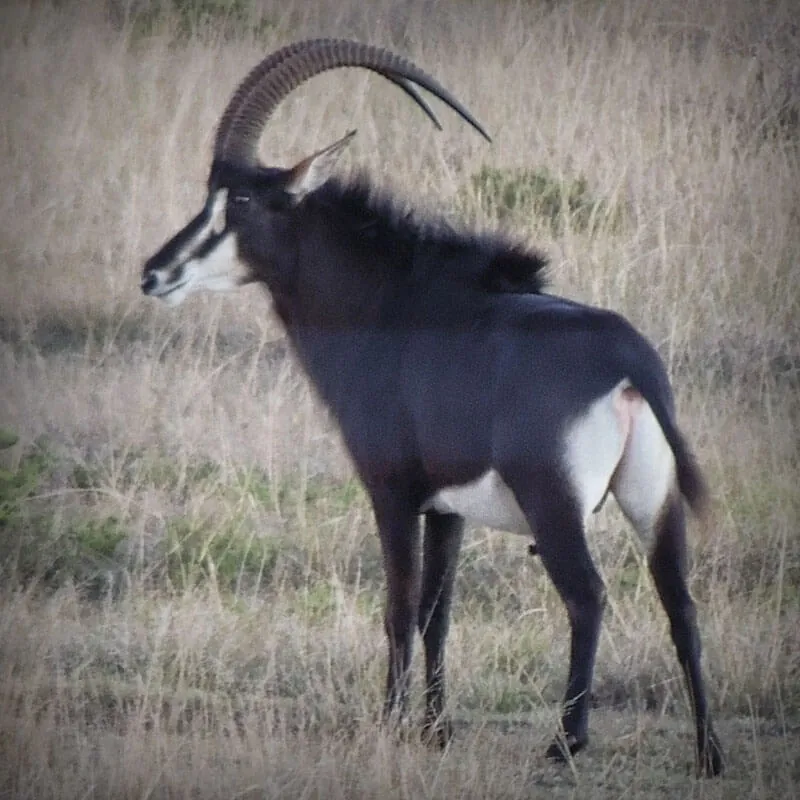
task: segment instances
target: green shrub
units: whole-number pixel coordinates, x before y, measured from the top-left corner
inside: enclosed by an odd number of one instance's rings
[[[182,488],[186,492],[200,489],[218,481],[222,470],[219,465],[207,459],[200,459],[192,461],[183,466],[170,457],[149,455],[141,459],[141,463],[136,474],[137,483],[151,484],[156,487],[172,491]]]
[[[166,576],[171,586],[181,591],[212,581],[223,591],[237,592],[245,586],[259,585],[262,580],[271,578],[279,552],[279,544],[274,537],[258,537],[246,531],[235,519],[218,524],[211,520],[197,521],[185,518],[177,518],[168,522],[164,545]]]
[[[11,431],[5,428],[0,427],[0,450],[12,448],[18,441],[18,437]]]
[[[320,622],[329,618],[335,613],[337,606],[336,587],[327,580],[320,580],[309,584],[297,593],[294,604],[296,611],[310,623]]]
[[[128,531],[116,516],[71,520],[61,533],[53,532],[44,551],[48,556],[46,563],[38,566],[44,584],[54,587],[70,582],[76,584],[87,596],[94,597],[102,595],[115,584],[113,576],[126,566],[127,555],[120,553],[119,545],[127,539]]]
[[[186,463],[167,456],[134,449],[114,453],[117,474],[114,480],[115,489],[130,490],[144,485],[185,496],[192,492],[207,490],[219,481],[221,473],[219,464],[203,458]],[[108,470],[98,463],[89,464],[78,463],[72,465],[69,475],[69,486],[86,491],[106,489],[109,481]]]
[[[556,234],[561,233],[568,226],[574,230],[593,232],[602,226],[617,227],[621,222],[621,212],[619,206],[609,207],[607,202],[593,198],[589,193],[587,180],[582,176],[574,180],[558,180],[545,169],[501,169],[484,165],[479,171],[471,176],[469,191],[470,195],[484,212],[501,220],[517,223],[534,218],[539,219]],[[462,191],[462,202],[467,193]]]
[[[0,530],[4,541],[10,536],[13,529],[22,523],[27,500],[36,494],[51,467],[51,459],[45,450],[38,447],[23,456],[15,469],[0,469]]]
[[[362,489],[356,480],[338,482],[318,475],[300,479],[295,473],[275,479],[259,468],[243,467],[226,474],[221,465],[208,459],[177,460],[155,451],[131,449],[113,454],[113,469],[103,461],[75,462],[38,445],[23,454],[14,468],[0,469],[0,579],[25,586],[36,582],[47,590],[73,582],[89,596],[99,596],[137,576],[173,592],[211,585],[234,599],[242,590],[269,589],[281,552],[281,576],[299,590],[330,575],[331,554],[322,539],[307,534],[328,523],[336,524],[356,506],[367,504]],[[201,500],[206,512],[176,514],[169,519],[160,537],[145,537],[145,546],[135,550],[126,545],[130,531],[127,513],[109,505],[109,486],[116,493],[135,493],[152,487],[165,493],[175,508]],[[322,584],[311,591],[302,606],[313,617],[323,617],[332,609],[328,591]],[[366,574],[382,574],[380,555],[370,552]],[[362,558],[348,565],[366,581]],[[264,511],[271,517],[267,536],[261,529]]]
[[[59,466],[58,460],[45,446],[38,444],[24,454],[14,469],[0,469],[0,572],[6,581],[16,581],[24,585],[36,580],[48,588],[55,588],[67,582],[75,583],[92,595],[100,594],[108,586],[110,574],[123,566],[118,555],[118,547],[127,536],[127,530],[116,516],[87,517],[83,514],[68,520],[54,504],[47,490]]]

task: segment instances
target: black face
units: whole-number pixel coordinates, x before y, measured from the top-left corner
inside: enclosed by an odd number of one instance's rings
[[[296,245],[296,236],[294,232],[295,210],[301,200],[286,189],[291,176],[290,171],[273,168],[258,167],[246,172],[231,168],[220,167],[212,173],[209,183],[210,193],[214,185],[227,190],[226,215],[226,229],[236,234],[239,254],[253,269],[255,279],[265,281],[272,289],[276,289],[275,279],[285,278],[288,266],[294,263],[293,253]]]
[[[275,263],[287,214],[293,206],[292,195],[285,190],[287,171],[262,168],[246,170],[215,164],[208,182],[208,196],[202,211],[145,262],[142,279],[142,291],[176,306],[192,292],[202,289],[215,291],[231,289],[254,280],[268,280],[270,265]]]
[[[208,197],[202,212],[146,262],[142,282],[142,290],[147,294],[163,298],[172,304],[180,303],[189,293],[198,289],[223,290],[254,281],[264,282],[277,299],[293,289],[296,283],[302,232],[307,230],[307,225],[298,223],[305,198],[318,189],[328,180],[338,155],[355,134],[353,130],[338,141],[304,159],[289,170],[239,165],[215,160],[208,181]]]
[[[208,182],[209,196],[223,188],[227,190],[227,210],[228,224],[232,226],[247,220],[252,208],[256,208],[263,213],[287,210],[293,205],[292,196],[286,189],[289,176],[288,171],[277,168],[257,167],[249,169],[217,163],[212,167]]]

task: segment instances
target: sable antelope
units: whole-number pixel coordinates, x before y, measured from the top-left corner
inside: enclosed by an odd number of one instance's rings
[[[405,709],[414,630],[421,630],[426,656],[426,736],[444,746],[452,730],[444,711],[444,651],[455,571],[465,519],[530,536],[567,609],[571,627],[571,654],[561,729],[546,754],[564,760],[587,745],[589,693],[604,602],[604,587],[587,549],[584,522],[610,491],[648,549],[650,570],[671,624],[672,638],[687,681],[695,718],[699,769],[710,776],[721,772],[724,759],[707,710],[694,605],[686,585],[686,531],[682,497],[697,511],[707,497],[703,477],[675,421],[672,392],[663,363],[652,346],[622,316],[544,293],[544,258],[499,236],[457,231],[441,221],[417,219],[361,178],[344,182],[331,174],[336,160],[354,132],[287,169],[259,165],[256,145],[277,103],[310,77],[337,67],[362,67],[379,73],[407,92],[436,121],[414,86],[431,90],[487,138],[485,130],[451,94],[414,64],[386,50],[342,40],[317,40],[291,45],[265,58],[241,83],[224,112],[217,131],[205,205],[201,212],[144,264],[143,292],[176,305],[197,289],[223,290],[256,281],[266,286],[301,364],[336,420],[373,507],[382,546],[387,584],[385,623],[389,651],[385,715]]]

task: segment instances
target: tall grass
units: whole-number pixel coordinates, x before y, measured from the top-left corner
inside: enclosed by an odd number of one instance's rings
[[[790,3],[479,2],[335,3],[114,2],[78,5],[29,0],[0,9],[0,425],[7,445],[0,456],[0,793],[9,797],[247,796],[404,797],[640,796],[797,797],[800,716],[800,406],[800,276],[797,40]],[[714,491],[714,522],[692,536],[692,586],[698,602],[710,690],[731,765],[728,779],[696,785],[689,776],[692,742],[688,705],[665,623],[636,546],[615,507],[600,512],[588,535],[611,596],[598,658],[592,747],[569,770],[548,766],[540,756],[557,720],[567,658],[567,620],[540,566],[517,537],[476,529],[464,548],[448,656],[458,738],[444,756],[393,739],[376,728],[384,669],[381,561],[369,509],[333,425],[291,358],[264,294],[253,288],[228,297],[198,297],[174,313],[140,297],[140,262],[200,206],[216,120],[237,80],[267,51],[291,40],[320,35],[356,37],[400,49],[438,77],[486,124],[495,139],[491,148],[445,109],[439,134],[404,97],[369,75],[343,71],[318,77],[280,107],[261,146],[267,163],[288,164],[355,127],[360,130],[345,170],[366,164],[375,180],[424,210],[480,227],[504,227],[551,255],[553,290],[623,311],[657,344],[675,380],[681,423],[697,450]]]

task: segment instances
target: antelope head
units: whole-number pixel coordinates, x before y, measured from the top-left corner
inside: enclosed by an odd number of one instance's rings
[[[338,157],[355,134],[355,130],[289,168],[265,167],[258,162],[257,149],[262,132],[279,103],[301,84],[321,72],[342,67],[361,67],[378,73],[407,93],[423,110],[437,127],[442,127],[416,87],[423,87],[447,104],[490,141],[489,135],[467,109],[434,79],[411,62],[387,50],[345,40],[321,39],[292,44],[266,57],[245,78],[234,93],[218,124],[205,204],[199,213],[145,262],[141,283],[142,292],[176,306],[196,290],[226,290],[261,279],[265,268],[279,273],[291,269],[292,250],[281,245],[302,233],[297,229],[295,212],[309,195],[328,180]]]

